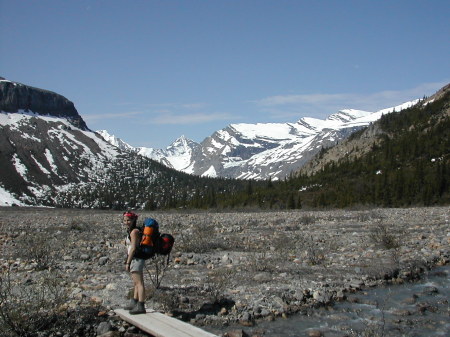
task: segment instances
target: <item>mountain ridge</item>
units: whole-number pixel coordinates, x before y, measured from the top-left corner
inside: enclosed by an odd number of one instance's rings
[[[286,197],[291,196],[289,204],[302,204],[300,194],[304,186],[301,179],[297,182],[290,180],[290,184],[299,184],[288,194],[281,188],[287,184],[278,184],[273,189],[270,182],[252,180],[248,181],[229,179],[236,176],[248,179],[259,177],[285,177],[286,168],[296,167],[347,137],[354,131],[369,125],[373,119],[382,116],[383,126],[389,126],[390,121],[399,119],[394,111],[404,109],[395,107],[373,113],[348,109],[332,115],[326,120],[305,117],[294,123],[282,123],[232,124],[214,133],[200,144],[181,136],[169,146],[160,161],[163,165],[138,153],[147,148],[132,148],[125,151],[105,140],[103,136],[73,121],[78,115],[76,110],[69,113],[54,111],[50,114],[44,110],[37,112],[27,109],[12,109],[0,112],[0,205],[32,205],[64,207],[110,208],[121,209],[133,207],[138,209],[231,207],[251,205],[262,207],[286,207]],[[423,114],[440,108],[443,103],[434,97],[437,102],[424,109],[419,106],[411,110],[412,116],[405,119],[414,120],[414,114]],[[53,102],[66,100],[60,95],[45,90],[52,98],[40,102],[54,108]],[[26,90],[16,91],[16,94],[26,94],[43,91],[29,86]],[[185,173],[171,169],[168,165],[185,167]],[[440,153],[445,140],[435,136],[432,141],[440,142]],[[314,201],[322,196],[321,191],[313,190]],[[365,130],[376,131],[377,122]],[[201,178],[193,173],[198,170],[207,177]],[[229,175],[214,179],[207,176],[219,176],[225,172]],[[327,205],[320,200],[311,204]],[[401,146],[406,146],[405,154],[409,150],[407,141]],[[321,183],[314,183],[310,186],[320,186]],[[119,144],[119,139],[110,138]],[[268,190],[261,189],[266,185]]]
[[[59,94],[6,80],[0,80],[0,86],[8,89],[2,91],[0,106],[9,111],[0,110],[0,206],[35,206],[81,208],[150,209],[184,207],[195,201],[197,205],[208,196],[210,189],[214,189],[214,193],[232,193],[242,189],[243,184],[237,181],[211,180],[189,175],[176,171],[140,155],[134,151],[124,151],[108,142],[100,135],[87,127],[71,102]],[[32,96],[32,105],[22,106]],[[32,107],[41,107],[38,112],[32,111]],[[10,90],[18,86],[21,90]],[[208,203],[214,205],[214,199]],[[55,107],[62,107],[61,112]]]
[[[374,112],[354,109],[344,109],[330,115],[325,120],[311,117],[302,117],[297,122],[279,123],[245,123],[231,124],[207,137],[200,144],[184,137],[184,142],[179,141],[180,137],[165,149],[157,149],[141,147],[130,149],[172,168],[190,174],[201,176],[264,180],[270,179],[275,181],[283,179],[300,168],[311,159],[323,148],[327,148],[335,145],[356,131],[371,124],[385,114],[407,108],[419,102],[419,99]],[[115,137],[108,134],[107,138]]]
[[[362,130],[362,133],[349,138],[329,149],[319,156],[315,157],[297,171],[296,174],[301,174],[312,175],[322,169],[328,164],[332,162],[337,162],[343,158],[350,159],[354,159],[360,157],[370,151],[374,144],[379,144],[381,140],[379,136],[386,134],[382,129],[379,124],[374,123],[369,125],[366,129]],[[431,96],[427,98],[425,98],[420,102],[421,106],[425,106],[441,98],[450,92],[450,84],[448,84]],[[449,117],[450,113],[450,107],[445,112]],[[397,113],[404,109],[398,109]]]

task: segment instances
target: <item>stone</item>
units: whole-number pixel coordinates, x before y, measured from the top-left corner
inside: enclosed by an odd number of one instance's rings
[[[98,336],[101,335],[102,335],[110,331],[112,331],[112,327],[110,323],[110,322],[106,321],[108,322],[101,322],[97,327],[96,331]]]
[[[124,337],[145,337],[149,336],[147,334],[139,333],[134,333],[126,332],[124,335]]]
[[[308,331],[308,336],[311,337],[322,337],[323,335],[323,333],[319,330],[312,330]]]
[[[237,329],[229,331],[224,334],[224,337],[249,337],[249,336],[244,330],[240,329]]]
[[[422,292],[425,295],[434,295],[439,293],[439,291],[437,287],[433,286],[428,286],[424,288]]]
[[[108,291],[113,291],[117,290],[117,284],[115,283],[110,283],[106,285],[105,288]]]
[[[313,292],[313,299],[320,303],[324,303],[325,304],[329,302],[331,297],[329,294],[324,291],[320,291],[318,290]]]
[[[81,254],[80,257],[81,260],[86,261],[90,259],[90,256],[87,254]]]
[[[224,316],[228,314],[228,310],[224,307],[223,306],[218,314],[220,316]]]
[[[240,324],[244,326],[253,326],[253,324],[250,313],[248,312],[244,312],[241,317],[239,321]]]
[[[341,301],[345,300],[346,298],[346,296],[343,290],[338,290],[336,293],[336,300]]]
[[[97,335],[97,337],[120,337],[121,335],[122,334],[118,331],[109,331],[101,335]]]
[[[411,315],[411,312],[409,310],[405,309],[397,309],[392,311],[392,314],[398,316],[407,316]]]
[[[269,279],[270,278],[268,274],[266,273],[259,273],[257,274],[252,278],[256,281],[261,282]]]
[[[105,256],[104,257],[100,257],[98,261],[98,264],[101,266],[105,265],[108,262],[109,258]]]

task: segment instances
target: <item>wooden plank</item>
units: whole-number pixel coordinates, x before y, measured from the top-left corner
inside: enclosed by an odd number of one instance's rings
[[[190,324],[155,311],[151,309],[147,309],[147,314],[130,315],[128,311],[123,309],[116,309],[115,312],[124,320],[144,331],[156,337],[218,337],[218,336],[203,330]]]

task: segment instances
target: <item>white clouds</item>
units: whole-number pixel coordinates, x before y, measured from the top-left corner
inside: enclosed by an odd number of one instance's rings
[[[410,89],[383,91],[365,94],[361,93],[321,93],[277,95],[270,96],[251,102],[257,108],[257,112],[244,106],[233,109],[239,112],[239,116],[235,113],[216,111],[222,107],[213,107],[204,102],[182,103],[172,103],[146,104],[133,107],[134,111],[114,112],[99,114],[87,115],[82,117],[89,123],[103,123],[107,120],[133,120],[134,125],[191,125],[189,126],[218,122],[230,123],[253,114],[256,122],[265,120],[261,113],[267,117],[278,122],[285,121],[293,121],[303,117],[313,117],[322,118],[343,109],[355,109],[369,111],[377,111],[432,94],[447,83],[426,83]],[[247,114],[244,114],[244,108]]]
[[[109,113],[99,114],[87,114],[82,116],[85,121],[88,122],[95,122],[99,120],[112,119],[121,119],[133,117],[143,114],[143,112],[141,111],[130,111],[128,112]]]
[[[145,121],[149,124],[166,125],[193,125],[213,122],[218,121],[228,121],[231,119],[236,117],[228,113],[212,112],[206,112],[211,107],[206,103],[199,102],[197,103],[171,103],[153,104],[152,107],[157,108],[149,112],[153,115]]]
[[[200,124],[218,121],[227,121],[238,118],[228,113],[210,112],[206,112],[209,104],[203,103],[162,103],[158,104],[150,104],[140,108],[140,111],[117,112],[113,113],[97,114],[82,116],[88,122],[94,123],[98,121],[103,121],[107,119],[128,119],[133,118],[135,123],[139,123],[142,125],[156,124],[157,125],[191,125]]]
[[[217,121],[223,120],[224,122],[236,117],[226,113],[199,113],[179,114],[175,114],[171,112],[166,112],[168,113],[161,114],[151,119],[150,122],[155,124],[176,125],[199,124]]]
[[[350,95],[346,94],[311,94],[307,95],[282,95],[272,96],[256,101],[257,104],[263,106],[285,105],[292,104],[322,104],[332,102],[336,102],[348,99]]]
[[[404,102],[431,95],[442,87],[448,83],[443,82],[438,83],[425,83],[414,88],[402,90],[383,91],[369,94],[346,93],[328,94],[317,94],[279,95],[267,97],[253,102],[264,111],[272,115],[272,118],[277,118],[288,117],[293,115],[302,116],[327,115],[343,109],[352,108],[370,111],[375,111],[400,104]]]

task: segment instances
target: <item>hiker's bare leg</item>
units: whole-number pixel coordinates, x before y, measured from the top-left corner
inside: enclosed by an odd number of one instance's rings
[[[132,272],[131,275],[132,279],[134,283],[134,298],[139,300],[137,301],[141,302],[145,302],[145,293],[144,282],[143,273],[136,272]]]

